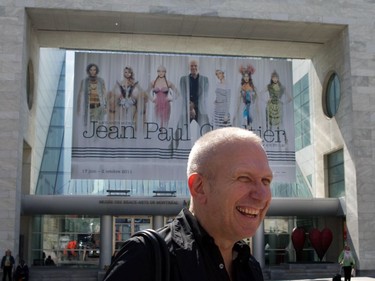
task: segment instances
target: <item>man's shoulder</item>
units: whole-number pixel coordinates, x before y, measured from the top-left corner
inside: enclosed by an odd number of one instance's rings
[[[128,280],[149,280],[151,276],[152,268],[152,254],[147,245],[144,237],[138,236],[134,236],[126,241],[119,251],[116,253],[110,266],[107,270],[106,275],[104,280],[108,281],[111,280],[121,280],[123,276],[127,276]]]
[[[248,263],[252,273],[254,277],[254,280],[263,280],[263,273],[260,264],[255,258],[254,256],[250,255]]]
[[[259,263],[254,256],[250,254],[249,259],[249,263],[250,263],[255,266],[257,267],[259,266],[260,268],[260,264]]]

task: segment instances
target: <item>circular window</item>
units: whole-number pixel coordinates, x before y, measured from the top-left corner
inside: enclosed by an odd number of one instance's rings
[[[334,117],[338,110],[341,95],[340,90],[340,82],[337,74],[333,72],[329,77],[326,88],[323,105],[324,105],[324,113],[330,118]]]
[[[34,96],[34,73],[33,64],[31,60],[29,60],[27,68],[26,86],[27,102],[29,110],[32,108]]]

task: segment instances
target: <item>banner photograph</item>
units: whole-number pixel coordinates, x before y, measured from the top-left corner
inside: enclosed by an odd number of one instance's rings
[[[74,66],[74,90],[72,160],[72,178],[79,179],[182,180],[186,179],[186,163],[190,149],[197,138],[207,132],[221,127],[234,126],[241,127],[254,132],[262,138],[276,182],[295,182],[295,159],[292,81],[292,62],[287,60],[166,54],[120,53],[76,52]]]

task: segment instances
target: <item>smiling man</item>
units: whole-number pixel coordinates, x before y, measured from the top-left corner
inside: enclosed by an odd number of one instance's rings
[[[212,131],[202,136],[194,145],[189,156],[187,168],[188,184],[191,196],[190,208],[182,210],[174,220],[158,231],[167,243],[171,262],[169,276],[171,280],[209,280],[222,281],[263,280],[262,272],[258,262],[251,256],[249,246],[241,240],[253,236],[264,218],[271,202],[271,195],[270,186],[272,179],[272,172],[269,166],[268,160],[260,138],[252,132],[239,128],[227,127]],[[135,237],[113,264],[105,280],[155,280],[155,261],[148,245],[143,238]]]

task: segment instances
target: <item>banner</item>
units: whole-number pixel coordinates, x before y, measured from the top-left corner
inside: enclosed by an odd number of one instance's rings
[[[269,158],[276,182],[295,182],[295,161],[293,107],[292,94],[292,61],[282,60],[230,57],[196,56],[168,54],[118,53],[75,52],[72,160],[72,178],[81,179],[186,180],[186,164],[189,152],[195,140],[208,131],[227,126],[242,127],[253,131],[261,137]]]

